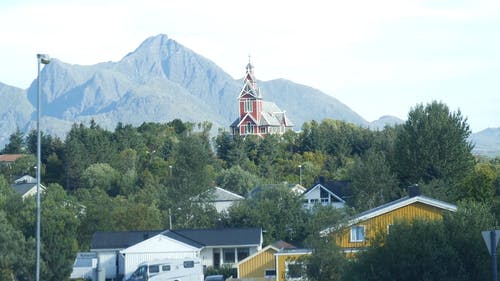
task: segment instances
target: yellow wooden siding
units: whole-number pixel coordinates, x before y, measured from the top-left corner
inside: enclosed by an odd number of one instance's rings
[[[415,218],[428,219],[442,219],[442,209],[418,202],[414,203],[364,221],[359,222],[341,230],[341,235],[337,237],[337,242],[340,247],[346,249],[350,249],[361,248],[369,246],[370,240],[374,238],[376,234],[380,231],[387,233],[387,227],[399,220],[407,220],[411,221]],[[350,230],[352,226],[365,226],[365,242],[350,242]]]
[[[296,261],[296,260],[302,256],[304,255],[302,254],[292,254],[288,255],[278,255],[276,256],[277,260],[277,268],[276,275],[277,273],[276,280],[279,281],[286,281],[286,262]]]
[[[238,273],[240,278],[255,278],[264,277],[265,271],[267,269],[275,269],[275,256],[276,250],[270,248],[240,264]]]

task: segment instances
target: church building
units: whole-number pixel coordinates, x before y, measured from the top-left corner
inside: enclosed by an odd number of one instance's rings
[[[253,69],[253,65],[249,62],[246,67],[246,74],[244,80],[243,86],[238,98],[239,108],[239,116],[231,125],[231,131],[233,135],[254,135],[263,136],[267,134],[282,134],[286,131],[292,129],[294,125],[287,117],[284,110],[283,112],[277,105],[272,102],[268,102],[264,101],[256,80]]]

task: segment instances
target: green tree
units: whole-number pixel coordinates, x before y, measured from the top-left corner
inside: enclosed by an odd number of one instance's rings
[[[4,211],[0,210],[0,280],[33,280],[28,276],[35,270],[30,270],[30,267],[25,267],[26,264],[34,265],[34,261],[27,251],[27,243],[21,231],[16,230],[9,222]]]
[[[36,157],[33,155],[29,154],[16,159],[16,160],[9,168],[6,172],[9,175],[5,175],[11,180],[12,181],[23,175],[30,175],[34,177],[35,177],[36,173]],[[42,165],[41,173],[44,174],[44,169],[45,171],[43,164]]]
[[[347,260],[340,248],[335,242],[331,240],[331,236],[318,236],[313,240],[309,240],[309,247],[313,249],[312,254],[304,257],[303,260],[305,266],[305,270],[309,280],[318,281],[328,280],[333,281],[342,280],[343,273],[347,264]]]
[[[48,158],[53,152],[52,147],[52,143],[53,141],[52,136],[42,132],[40,133],[41,137],[40,139],[41,145],[41,153],[40,151],[41,159],[42,163],[46,163]],[[37,154],[37,150],[38,134],[37,130],[31,130],[26,138],[27,150],[31,154],[35,155]]]
[[[344,275],[344,280],[374,281],[383,280],[413,280],[417,281],[448,280],[469,280],[462,277],[464,273],[457,251],[448,242],[447,233],[441,221],[415,220],[411,223],[404,221],[394,224],[387,235],[380,233],[376,240],[372,241],[372,245],[367,251],[357,254],[357,259],[352,262]]]
[[[21,154],[25,152],[26,150],[24,140],[24,134],[18,127],[15,132],[10,135],[9,139],[9,143],[6,144],[4,148],[1,152],[0,154]]]
[[[236,165],[226,170],[221,171],[216,180],[217,185],[222,188],[243,196],[246,196],[250,190],[256,187],[260,182],[258,177],[242,169],[240,166]]]
[[[391,171],[389,165],[385,159],[385,155],[370,148],[362,157],[357,157],[353,166],[348,171],[348,177],[351,181],[351,186],[353,193],[352,207],[356,208],[359,211],[370,209],[393,200],[400,197],[398,182],[395,176]]]
[[[464,181],[460,187],[460,199],[467,199],[490,204],[492,203],[495,195],[494,182],[496,178],[496,174],[494,169],[492,165],[486,163],[482,163],[476,165],[474,169],[465,177]]]
[[[419,182],[427,183],[436,179],[443,179],[450,187],[455,188],[462,182],[464,175],[471,171],[474,165],[474,159],[471,152],[473,146],[468,139],[471,133],[466,118],[462,117],[461,111],[451,112],[445,104],[434,101],[426,106],[418,105],[409,112],[407,121],[400,127],[395,144],[395,151],[393,168],[397,173],[401,183],[405,186]]]
[[[277,240],[292,241],[302,241],[305,237],[306,232],[304,228],[305,218],[305,212],[302,206],[302,200],[300,196],[292,192],[286,186],[277,186],[279,187],[265,188],[255,196],[232,206],[229,210],[229,214],[225,221],[228,226],[239,227],[262,227],[264,232],[264,240],[265,244],[269,244],[273,243]]]
[[[470,201],[464,201],[459,204],[457,212],[449,213],[445,213],[443,221],[448,243],[455,249],[459,256],[463,274],[461,280],[486,280],[491,279],[491,259],[481,237],[481,231],[493,229],[496,224],[495,218],[487,204]]]
[[[110,195],[117,195],[119,192],[119,186],[117,185],[120,175],[113,167],[106,163],[95,163],[97,164],[92,164],[84,170],[81,176],[81,185],[86,188],[100,188],[107,192]]]
[[[41,209],[41,237],[42,241],[41,250],[41,257],[45,266],[42,270],[42,279],[54,281],[59,280],[65,280],[69,277],[78,247],[77,238],[77,232],[80,222],[79,218],[84,209],[74,198],[66,194],[62,187],[56,184],[50,184],[44,193]]]

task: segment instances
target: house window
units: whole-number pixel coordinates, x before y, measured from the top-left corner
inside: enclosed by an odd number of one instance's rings
[[[352,226],[350,232],[350,238],[351,242],[361,242],[365,241],[365,226]]]
[[[249,248],[237,248],[237,255],[238,261],[240,261],[244,259],[249,256]]]
[[[289,263],[287,261],[286,266],[286,280],[301,280],[304,271],[304,267],[302,263],[293,262]]]
[[[265,269],[265,272],[264,277],[267,278],[275,278],[276,276],[276,270],[274,269]]]
[[[244,100],[244,112],[252,112],[253,110],[253,105],[252,100],[248,99]]]
[[[223,249],[223,259],[224,259],[223,263],[234,263],[235,261],[235,249],[233,248],[229,248],[227,249]]]
[[[387,227],[387,234],[390,234],[392,226],[394,225],[392,224],[388,224]]]

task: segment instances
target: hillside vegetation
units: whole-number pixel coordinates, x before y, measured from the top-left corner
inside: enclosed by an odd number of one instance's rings
[[[42,238],[43,280],[66,280],[77,250],[88,250],[91,236],[95,231],[167,229],[170,214],[174,228],[205,228],[219,226],[233,227],[252,226],[263,227],[265,244],[280,240],[305,243],[311,246],[320,245],[319,230],[342,222],[347,216],[404,196],[408,185],[418,183],[425,195],[453,203],[470,202],[483,205],[486,213],[498,219],[500,215],[498,192],[500,188],[500,159],[481,161],[473,158],[469,126],[459,112],[450,112],[445,104],[434,102],[426,105],[418,105],[410,111],[408,120],[404,124],[375,131],[342,121],[328,119],[303,123],[301,132],[290,131],[281,136],[273,135],[262,138],[254,136],[234,137],[223,131],[213,138],[209,134],[213,125],[207,122],[193,123],[177,119],[164,123],[144,123],[138,126],[119,123],[112,132],[93,122],[88,125],[74,124],[64,140],[46,134],[42,134],[42,182],[47,189],[42,198]],[[26,136],[19,130],[12,134],[2,153],[25,153],[10,168],[2,167],[0,181],[0,253],[10,253],[0,258],[0,279],[33,280],[34,260],[35,198],[23,199],[9,187],[16,177],[26,174],[35,176],[36,132],[32,131]],[[354,195],[348,202],[352,209],[342,212],[328,208],[309,213],[303,209],[300,197],[288,191],[286,183],[301,183],[308,188],[320,175],[327,179],[350,180]],[[254,187],[266,185],[276,186],[231,208],[228,213],[219,214],[207,203],[207,191],[215,185],[245,196]],[[428,227],[417,225],[422,232]],[[490,221],[476,227],[485,227]],[[457,226],[455,221],[447,227]],[[480,231],[472,227],[467,231]],[[339,259],[337,255],[327,259]]]

